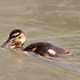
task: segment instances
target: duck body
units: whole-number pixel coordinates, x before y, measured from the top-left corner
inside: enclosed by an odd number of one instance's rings
[[[24,51],[29,52],[33,52],[38,55],[48,57],[55,57],[64,55],[68,54],[66,55],[70,55],[70,50],[68,49],[61,48],[51,44],[52,43],[44,42],[38,42],[29,44],[27,47],[23,48],[24,42],[25,44],[26,38],[25,33],[23,31],[19,29],[15,29],[11,31],[9,35],[7,40],[1,45],[1,47],[5,47],[8,43],[9,48],[11,48],[15,49],[19,48]]]
[[[26,41],[26,37],[23,31],[19,29],[15,29],[11,31],[9,35],[7,40],[3,43],[2,47],[4,47],[8,44],[10,45],[7,45],[11,48],[18,48],[22,47],[25,41]]]
[[[24,51],[29,51],[33,52],[42,56],[48,56],[52,57],[56,56],[60,56],[64,54],[69,54],[69,51],[62,48],[57,47],[47,42],[36,42],[38,43],[33,43],[29,45],[25,48],[24,47]]]

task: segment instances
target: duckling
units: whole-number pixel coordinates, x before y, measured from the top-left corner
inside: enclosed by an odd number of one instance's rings
[[[1,47],[5,47],[8,43],[8,47],[13,48],[21,48],[24,44],[25,40],[26,42],[26,37],[24,32],[22,30],[18,29],[15,29],[11,31],[8,38],[1,46]]]
[[[39,55],[42,56],[50,58],[53,57],[57,57],[65,54],[69,54],[71,52],[67,49],[65,49],[58,47],[55,46],[50,43],[46,42],[36,42],[38,43],[33,43],[24,48],[24,51],[29,51],[34,52],[34,53]]]

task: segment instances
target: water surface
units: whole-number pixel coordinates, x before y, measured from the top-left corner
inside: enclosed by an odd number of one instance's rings
[[[8,49],[4,49],[0,48],[0,80],[80,80],[80,0],[74,1],[76,0],[0,0],[0,43],[2,44],[7,38],[10,31],[16,28],[22,29],[25,33],[27,37],[27,42],[26,40],[25,46],[29,44],[30,43],[38,41],[44,41],[49,42],[55,45],[62,47],[69,48],[71,49],[73,54],[72,56],[68,56],[55,59],[52,61],[51,62],[47,60],[34,55],[28,56],[25,55],[21,52]]]

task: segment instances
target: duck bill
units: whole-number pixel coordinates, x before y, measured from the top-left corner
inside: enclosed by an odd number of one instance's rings
[[[9,42],[9,39],[5,41],[1,46],[2,48],[6,47]]]

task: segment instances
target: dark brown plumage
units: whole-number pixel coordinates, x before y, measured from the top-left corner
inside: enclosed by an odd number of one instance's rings
[[[38,54],[42,56],[46,56],[55,57],[67,54],[71,53],[69,51],[69,50],[57,47],[49,43],[45,42],[36,42],[38,43],[33,43],[29,45],[25,48],[24,47],[24,51],[30,51],[36,53],[34,54]]]

